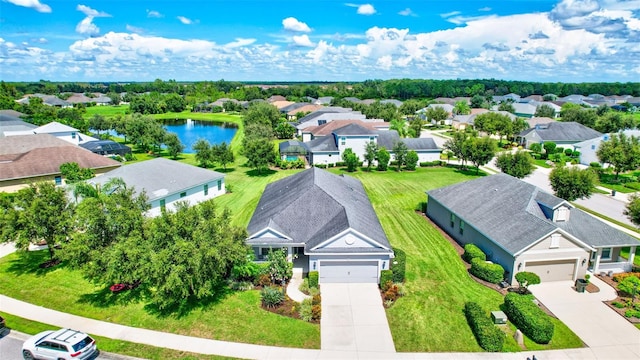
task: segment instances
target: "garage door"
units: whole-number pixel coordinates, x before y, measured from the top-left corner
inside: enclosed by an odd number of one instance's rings
[[[542,282],[556,281],[569,280],[573,280],[576,262],[575,260],[557,260],[555,261],[550,261],[530,262],[526,263],[526,271],[535,273],[539,276]]]
[[[320,266],[319,277],[321,283],[377,283],[378,269],[378,262],[376,261],[359,262],[353,261],[321,261]]]

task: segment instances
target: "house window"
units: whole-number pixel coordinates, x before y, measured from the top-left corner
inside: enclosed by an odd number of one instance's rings
[[[76,138],[76,134],[77,133],[73,132],[71,134],[72,139],[75,139]]]
[[[566,221],[567,219],[567,214],[569,209],[566,207],[563,206],[559,208],[558,207],[556,221]]]
[[[180,198],[182,198],[186,197],[187,192],[186,194],[186,192],[181,192],[180,194]]]
[[[456,215],[452,213],[450,217],[450,226],[453,227],[454,227],[455,216]]]
[[[611,248],[602,248],[601,260],[611,260],[612,250]]]
[[[371,137],[368,139],[372,142],[375,141],[375,137]]]
[[[462,236],[464,233],[464,225],[465,225],[464,221],[460,220],[460,225],[459,232]]]
[[[60,176],[55,176],[54,181],[55,181],[55,185],[61,185],[62,183],[62,177]]]
[[[325,120],[318,120],[318,125],[322,125],[326,124],[327,121]]]
[[[551,238],[550,248],[559,248],[560,238],[560,234],[553,234],[552,233]]]
[[[341,145],[345,145],[346,143],[346,139],[345,137],[341,137]]]
[[[594,144],[591,145],[591,150],[595,150],[596,149],[596,145]]]
[[[208,184],[205,184],[204,187],[204,195],[207,196],[209,191],[209,189]]]
[[[165,199],[161,199],[160,202],[160,207],[162,210],[166,210],[166,201]]]
[[[219,192],[220,191],[222,186],[222,180],[218,180],[217,182],[217,186]]]

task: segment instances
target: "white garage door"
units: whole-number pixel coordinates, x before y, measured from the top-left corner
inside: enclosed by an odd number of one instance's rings
[[[377,283],[378,269],[378,261],[321,261],[320,264],[319,279],[321,283]]]
[[[569,280],[573,280],[576,262],[575,260],[557,260],[553,261],[526,262],[526,271],[535,273],[539,276],[542,282],[556,281]]]

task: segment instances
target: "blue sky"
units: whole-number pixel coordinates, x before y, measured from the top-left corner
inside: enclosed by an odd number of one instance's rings
[[[205,80],[276,81],[357,81],[369,79],[410,78],[450,79],[455,78],[490,78],[514,80],[577,82],[596,81],[640,81],[640,0],[496,0],[392,0],[357,2],[326,0],[208,0],[190,1],[112,0],[106,1],[0,0],[0,79],[7,81],[150,81],[158,78],[194,81]]]

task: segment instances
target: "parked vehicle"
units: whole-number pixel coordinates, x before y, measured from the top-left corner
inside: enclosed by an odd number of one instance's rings
[[[87,334],[82,332],[65,328],[55,331],[51,330],[42,332],[30,338],[23,344],[22,351],[24,360],[30,360],[39,359],[46,360],[53,359],[51,360],[93,359],[98,353],[97,347],[94,339]]]

